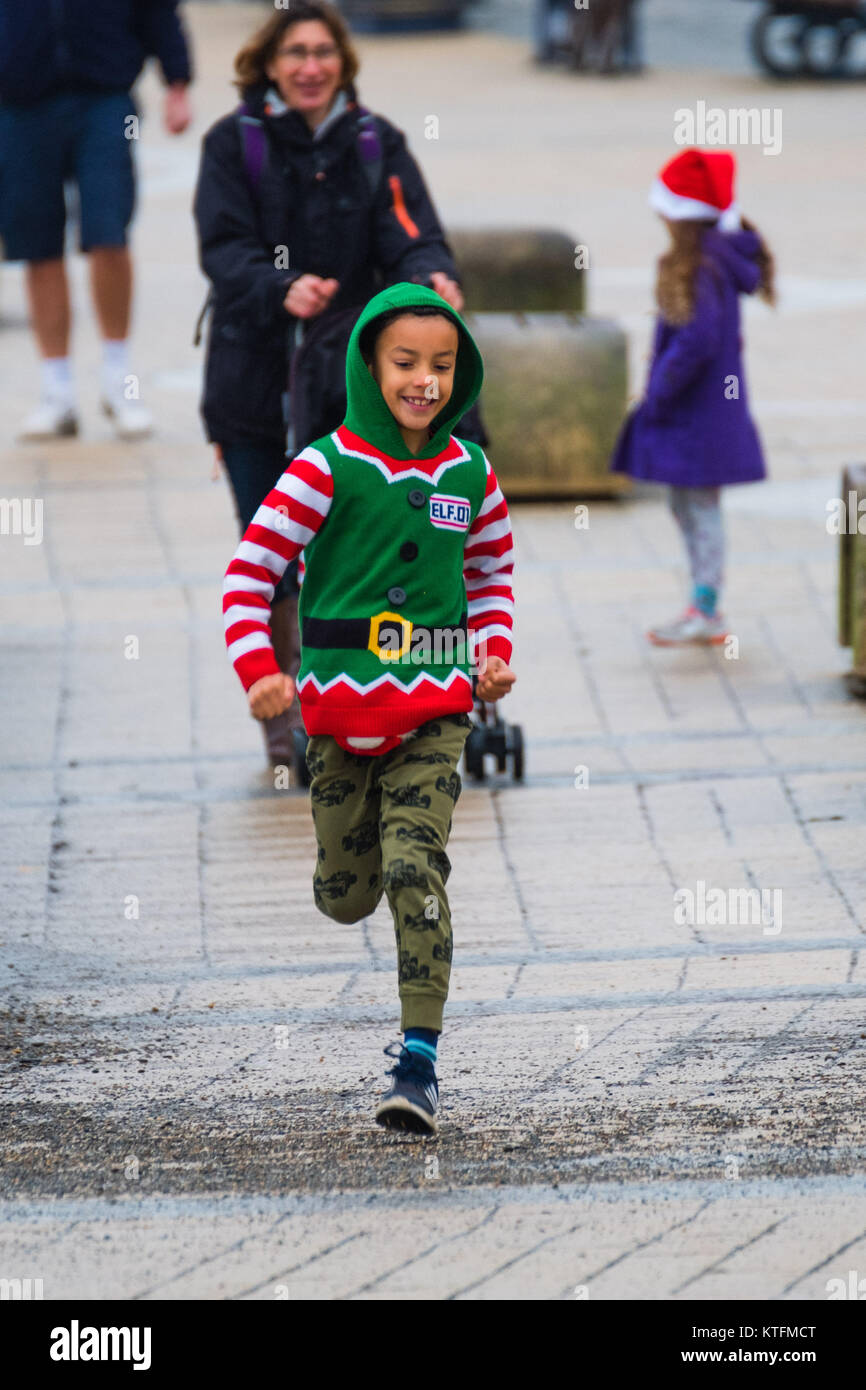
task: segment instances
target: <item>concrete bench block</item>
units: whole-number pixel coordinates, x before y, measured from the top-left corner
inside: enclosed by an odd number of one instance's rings
[[[448,238],[454,252],[467,305],[473,311],[540,312],[583,311],[585,306],[585,269],[575,267],[577,241],[567,233],[541,228],[467,229],[448,229]]]
[[[507,498],[519,498],[618,494],[629,486],[627,477],[609,472],[609,460],[626,408],[626,337],[615,323],[567,313],[472,313],[466,317],[485,362],[485,381],[481,399],[484,421],[490,437],[490,458]]]

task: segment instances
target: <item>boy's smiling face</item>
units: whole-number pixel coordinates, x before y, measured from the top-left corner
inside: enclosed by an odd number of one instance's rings
[[[408,313],[390,322],[378,337],[372,362],[369,367],[410,451],[417,454],[428,440],[430,423],[452,396],[458,345],[458,331],[454,322],[444,315],[419,317]]]

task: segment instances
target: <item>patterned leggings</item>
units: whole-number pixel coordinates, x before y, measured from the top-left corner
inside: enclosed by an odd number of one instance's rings
[[[449,903],[445,889],[451,866],[446,850],[453,812],[463,786],[456,768],[472,721],[461,712],[424,723],[398,747],[377,757],[344,751],[329,735],[314,735],[308,741],[307,762],[311,775],[311,807],[319,851],[313,884],[316,907],[337,923],[351,924],[374,911],[384,892],[387,897],[395,925],[402,1030],[413,1026],[441,1031],[443,1010],[449,987],[453,942]]]
[[[710,587],[718,593],[722,586],[724,561],[724,539],[719,488],[670,487],[671,510],[683,533],[688,553],[692,582],[697,587]]]

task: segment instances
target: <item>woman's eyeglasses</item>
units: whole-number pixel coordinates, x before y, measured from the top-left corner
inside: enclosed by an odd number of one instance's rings
[[[339,49],[336,44],[324,44],[314,48],[306,48],[300,45],[295,45],[277,50],[277,56],[288,61],[293,66],[302,66],[310,57],[319,63],[325,63],[331,61],[339,56]]]

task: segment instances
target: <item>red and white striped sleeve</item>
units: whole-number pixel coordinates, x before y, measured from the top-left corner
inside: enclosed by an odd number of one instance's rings
[[[228,653],[246,691],[261,677],[280,672],[273,650],[269,626],[270,606],[274,591],[287,566],[319,530],[329,512],[333,495],[333,480],[327,458],[316,449],[307,448],[298,454],[259,508],[244,535],[227,570],[223,590],[223,610]]]
[[[487,654],[501,657],[506,663],[510,662],[512,649],[513,600],[512,579],[514,553],[511,526],[506,502],[490,464],[485,456],[487,475],[485,495],[481,508],[467,534],[464,550],[464,573],[468,604],[468,628],[475,636],[476,650],[485,642]]]

